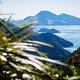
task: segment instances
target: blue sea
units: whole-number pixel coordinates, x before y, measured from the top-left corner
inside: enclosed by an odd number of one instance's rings
[[[46,28],[50,29],[54,28],[60,31],[60,33],[54,33],[57,35],[73,43],[75,45],[72,47],[64,48],[67,50],[71,52],[72,52],[78,48],[79,46],[80,48],[80,26],[74,25],[76,26],[38,26],[34,29],[37,31],[41,28]]]

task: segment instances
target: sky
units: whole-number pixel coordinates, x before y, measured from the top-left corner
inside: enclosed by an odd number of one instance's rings
[[[15,20],[22,19],[23,19],[27,17],[28,16],[33,16],[40,12],[40,11],[44,10],[51,11],[53,13],[57,14],[58,15],[64,13],[70,14],[71,15],[76,16],[80,18],[80,0],[0,0],[0,18],[7,18],[12,14],[13,14],[12,17],[12,19],[17,19]]]

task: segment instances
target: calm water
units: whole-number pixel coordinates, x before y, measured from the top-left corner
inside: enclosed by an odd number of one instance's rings
[[[54,28],[60,31],[60,33],[57,33],[55,34],[73,43],[75,45],[73,47],[65,48],[68,50],[72,52],[79,47],[80,47],[80,26],[37,26],[36,29],[37,32],[40,28],[48,28],[49,29]]]

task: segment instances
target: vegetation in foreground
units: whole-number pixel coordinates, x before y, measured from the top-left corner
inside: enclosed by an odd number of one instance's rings
[[[40,46],[41,45],[46,46],[53,47],[52,45],[45,43],[36,41],[32,41],[28,40],[28,37],[32,35],[34,32],[28,27],[34,24],[33,23],[28,25],[29,24],[19,24],[24,26],[25,27],[18,29],[20,30],[12,31],[17,26],[13,26],[9,28],[8,25],[9,27],[9,23],[10,17],[6,22],[2,20],[0,20],[0,80],[79,80],[80,78],[80,69],[77,67],[72,66],[62,62],[60,62],[56,60],[52,60],[48,58],[47,57],[45,54],[40,52],[36,47],[36,46]],[[41,54],[41,56],[36,56],[28,53],[30,52],[36,52],[37,54]]]

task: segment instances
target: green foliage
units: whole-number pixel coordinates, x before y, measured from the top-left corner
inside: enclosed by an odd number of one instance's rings
[[[68,65],[62,62],[56,60],[52,60],[46,57],[48,56],[43,53],[41,56],[36,56],[28,53],[31,52],[36,52],[37,54],[41,54],[41,52],[35,47],[33,46],[35,45],[40,46],[38,45],[50,46],[48,47],[53,47],[52,45],[45,43],[36,41],[32,41],[28,40],[28,37],[32,35],[31,34],[35,33],[28,27],[34,24],[24,24],[24,25],[22,24],[24,27],[19,30],[15,32],[14,32],[11,30],[15,28],[15,26],[10,27],[9,29],[8,24],[8,23],[10,19],[9,18],[7,22],[5,22],[2,20],[0,20],[1,29],[0,30],[0,80],[69,80],[67,79],[72,78],[72,80],[76,79],[78,80],[80,75],[80,72],[75,67],[71,66],[71,67]],[[65,74],[65,70],[61,69],[60,69],[56,66],[59,65],[66,67],[64,68],[71,68],[69,69],[72,73],[72,74],[70,77],[69,74]],[[24,31],[26,28],[26,32],[24,34]],[[23,51],[26,50],[27,52]],[[25,41],[26,38],[26,43]],[[19,35],[20,34],[22,35]],[[56,64],[58,65],[55,65]],[[64,74],[66,75],[63,75]]]

